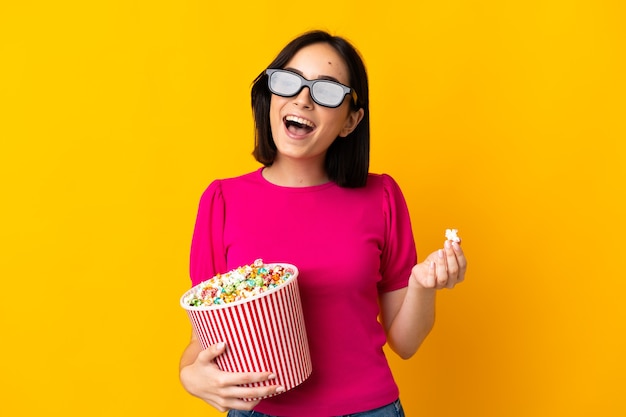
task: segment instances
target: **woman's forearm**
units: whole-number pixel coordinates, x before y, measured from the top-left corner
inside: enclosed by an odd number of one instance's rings
[[[198,339],[193,336],[189,344],[182,353],[180,361],[180,370],[185,367],[194,363],[199,354],[202,349]]]
[[[408,359],[416,352],[431,330],[434,324],[435,316],[435,305],[436,289],[423,288],[418,285],[410,285],[415,283],[411,281],[405,292],[401,306],[390,325],[387,334],[388,344],[401,358]]]

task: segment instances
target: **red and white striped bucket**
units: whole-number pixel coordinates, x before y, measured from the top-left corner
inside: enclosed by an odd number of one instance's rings
[[[221,370],[232,372],[272,372],[277,376],[274,380],[244,385],[249,386],[280,385],[288,391],[305,381],[311,375],[312,367],[297,281],[298,271],[294,265],[282,263],[267,266],[280,265],[294,273],[283,284],[253,297],[220,305],[197,307],[186,305],[183,300],[194,291],[195,287],[186,292],[180,299],[181,306],[187,311],[194,331],[204,349],[219,342],[226,342],[227,350],[215,359],[216,363]]]

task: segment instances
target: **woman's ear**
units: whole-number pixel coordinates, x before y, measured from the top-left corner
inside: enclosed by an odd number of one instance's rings
[[[356,111],[352,111],[350,112],[342,129],[339,134],[339,137],[345,137],[349,135],[358,125],[363,118],[364,114],[363,108],[360,108]]]

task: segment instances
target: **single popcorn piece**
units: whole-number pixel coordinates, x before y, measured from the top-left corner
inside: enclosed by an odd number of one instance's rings
[[[458,230],[456,229],[446,229],[445,235],[446,239],[451,241],[459,243],[461,241],[460,237],[457,236]]]
[[[284,283],[293,275],[294,271],[279,265],[265,265],[261,259],[257,259],[252,265],[241,266],[225,274],[218,274],[212,278],[197,285],[194,289],[183,301],[187,306],[202,307],[226,304],[255,296],[265,292]]]

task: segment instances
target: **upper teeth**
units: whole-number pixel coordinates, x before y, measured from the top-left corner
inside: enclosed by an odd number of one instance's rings
[[[314,125],[311,121],[295,116],[288,116],[284,119],[287,121],[289,121],[299,123],[299,124],[308,126],[312,128],[314,127]]]

